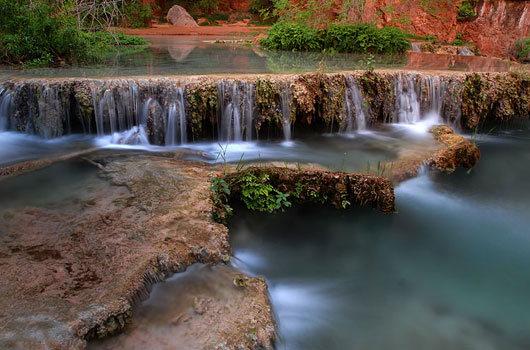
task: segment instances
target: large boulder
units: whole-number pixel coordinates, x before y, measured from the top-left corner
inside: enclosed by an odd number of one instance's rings
[[[167,19],[169,23],[175,26],[198,27],[198,25],[191,15],[181,6],[175,5],[169,10],[167,15]]]

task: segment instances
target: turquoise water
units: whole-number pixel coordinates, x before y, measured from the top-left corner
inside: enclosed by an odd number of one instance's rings
[[[169,36],[147,37],[151,44],[147,49],[125,48],[109,55],[104,62],[97,64],[60,68],[48,68],[20,70],[5,66],[0,66],[0,79],[31,77],[111,77],[189,75],[220,74],[270,73],[290,73],[313,72],[320,68],[327,72],[348,70],[367,69],[368,55],[332,54],[264,50],[251,45],[222,43],[215,43],[216,39],[228,40],[239,39],[230,37]],[[506,71],[510,69],[510,62],[482,57],[438,55],[419,53],[410,53],[402,56],[374,56],[374,68],[385,69],[464,71]]]
[[[267,278],[279,325],[280,338],[279,349],[528,349],[530,345],[530,218],[527,213],[530,206],[529,162],[530,158],[530,132],[484,137],[481,144],[482,160],[470,174],[460,170],[453,174],[426,174],[397,186],[396,191],[398,215],[386,215],[370,210],[356,208],[345,212],[316,207],[292,209],[282,214],[266,215],[239,211],[230,224],[232,243],[239,267],[251,273],[263,275]]]

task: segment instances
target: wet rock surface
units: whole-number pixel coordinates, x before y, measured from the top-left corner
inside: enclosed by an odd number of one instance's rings
[[[530,74],[526,71],[501,73],[426,73],[395,71],[382,71],[368,72],[356,71],[325,74],[320,72],[303,74],[241,75],[229,78],[222,76],[177,76],[165,78],[53,80],[37,79],[5,81],[0,84],[8,93],[12,114],[9,119],[8,130],[53,137],[64,135],[69,128],[74,133],[96,134],[100,135],[129,130],[134,126],[143,125],[151,143],[161,145],[169,143],[167,119],[170,111],[178,109],[183,118],[184,130],[179,130],[189,142],[214,138],[231,140],[281,137],[286,122],[299,132],[335,132],[347,129],[350,119],[348,91],[355,87],[361,96],[366,128],[378,123],[409,122],[413,114],[419,119],[432,109],[439,113],[441,121],[469,130],[488,125],[503,125],[517,119],[529,118]],[[469,57],[461,56],[441,56],[456,68],[465,64]],[[236,112],[242,116],[239,130],[227,122],[230,115]],[[426,61],[415,62],[415,55],[411,55],[411,64],[425,63],[425,67],[435,61],[430,54],[421,54]],[[408,111],[401,107],[403,98],[416,107]],[[33,121],[32,115],[39,115],[38,128]]]
[[[233,268],[221,265],[213,266],[195,265],[182,274],[176,275],[160,284],[154,286],[151,296],[134,312],[134,323],[128,326],[121,335],[91,342],[88,347],[89,350],[142,350],[148,348],[161,350],[190,349],[272,349],[272,342],[275,337],[275,327],[272,316],[267,287],[263,278],[251,278]]]
[[[443,125],[435,127],[430,130],[434,137],[442,146],[442,148],[435,152],[428,161],[430,166],[438,170],[452,172],[458,167],[463,167],[467,169],[471,169],[476,165],[480,158],[480,151],[475,142],[471,141],[460,135],[454,134],[452,129],[448,126]]]
[[[0,270],[3,276],[0,286],[0,349],[83,349],[87,338],[104,336],[117,332],[131,320],[132,307],[152,284],[197,262],[214,263],[228,260],[230,252],[226,227],[211,221],[207,178],[211,169],[201,163],[184,162],[160,157],[112,157],[93,155],[91,161],[101,165],[103,170],[93,167],[100,177],[90,176],[79,183],[80,190],[40,203],[38,198],[32,202],[9,206],[4,203],[0,211]],[[4,190],[14,183],[11,179],[3,182]],[[12,179],[21,181],[31,173]],[[46,170],[52,173],[56,170],[52,167]]]

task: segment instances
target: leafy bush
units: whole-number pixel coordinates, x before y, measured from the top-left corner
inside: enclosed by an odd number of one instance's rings
[[[60,12],[57,8],[48,5],[45,1],[13,0],[0,0],[0,46],[2,50],[0,54],[0,61],[8,63],[23,64],[27,66],[43,66],[55,63],[71,63],[75,61],[95,60],[102,51],[108,50],[117,45],[143,45],[147,43],[144,39],[132,37],[122,34],[116,34],[114,38],[111,34],[98,32],[94,33],[84,32],[78,29],[77,19],[65,12]]]
[[[248,209],[271,212],[282,209],[284,207],[290,207],[291,203],[287,200],[288,194],[284,194],[273,187],[269,182],[269,175],[263,174],[258,177],[252,173],[250,171],[240,178],[241,194],[241,199]]]
[[[520,39],[519,39],[514,43],[512,52],[515,57],[521,62],[526,62],[530,63],[530,38],[522,38]]]
[[[458,33],[456,38],[452,43],[452,45],[459,46],[464,45],[464,41],[462,39],[462,33]]]
[[[461,7],[458,8],[457,13],[457,18],[460,22],[461,21],[473,20],[476,16],[474,9],[476,0],[464,0],[461,6]]]
[[[148,26],[153,15],[154,10],[153,5],[149,4],[141,4],[143,3],[133,1],[128,4],[125,9],[125,19],[128,25],[133,28],[140,28]]]
[[[282,50],[305,51],[324,51],[358,53],[374,53],[395,54],[404,52],[411,46],[406,37],[405,33],[399,29],[394,27],[386,27],[379,29],[372,25],[366,24],[359,25],[343,24],[332,24],[328,28],[319,30],[305,25],[293,22],[277,22],[269,31],[267,39],[260,42],[265,46],[271,49]]]
[[[271,49],[280,50],[305,51],[321,51],[323,48],[323,44],[321,36],[321,31],[304,25],[293,22],[282,22],[284,21],[274,24],[268,33],[268,37],[263,41],[263,45]]]
[[[1,55],[2,61],[12,63],[33,62],[39,65],[45,65],[55,61],[71,60],[75,55],[81,55],[86,46],[85,42],[81,34],[77,29],[75,19],[68,16],[59,17],[53,14],[51,8],[42,2],[35,0],[32,4],[27,0],[0,0],[0,45],[3,49]]]

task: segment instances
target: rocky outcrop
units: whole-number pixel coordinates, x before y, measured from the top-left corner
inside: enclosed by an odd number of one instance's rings
[[[236,202],[246,195],[244,185],[249,176],[257,182],[251,186],[262,186],[271,185],[275,190],[288,196],[289,201],[296,203],[311,202],[323,204],[330,204],[337,208],[345,208],[350,205],[357,204],[361,206],[368,205],[383,212],[395,212],[395,199],[393,187],[388,179],[383,177],[360,174],[314,170],[291,169],[287,167],[266,167],[253,167],[225,175],[225,179],[230,189],[230,200]]]
[[[364,113],[366,128],[378,123],[401,122],[416,122],[429,112],[439,113],[441,120],[459,129],[469,130],[491,125],[507,124],[512,120],[530,117],[530,74],[524,71],[504,73],[426,73],[391,71],[329,73],[312,73],[289,75],[242,75],[232,80],[222,76],[180,77],[129,79],[73,79],[57,80],[33,79],[0,83],[3,92],[0,96],[0,103],[10,103],[8,129],[48,137],[60,136],[70,132],[102,135],[126,131],[138,125],[144,126],[150,143],[164,145],[171,140],[177,140],[181,143],[213,138],[222,141],[262,138],[283,138],[285,122],[299,133],[316,132],[347,132],[357,120],[353,98],[359,100]],[[459,55],[456,64],[465,62],[469,57]],[[402,97],[411,105],[408,109],[401,105]],[[413,64],[421,64],[425,61],[414,59]],[[174,122],[169,122],[171,113]]]
[[[442,171],[451,172],[455,170],[459,167],[463,167],[469,170],[473,168],[478,163],[481,154],[475,142],[469,140],[460,135],[454,134],[452,129],[448,126],[443,125],[432,128],[430,131],[436,140],[443,146],[431,156],[427,162],[432,168]]]
[[[174,26],[191,27],[198,27],[198,25],[191,15],[182,7],[178,5],[174,5],[168,12],[167,17],[168,22]]]
[[[413,0],[411,1],[377,0],[375,1],[365,1],[362,10],[354,6],[350,11],[350,18],[362,21],[379,23],[383,25],[390,25],[399,27],[421,36],[434,35],[439,40],[446,42],[452,42],[460,32],[464,41],[473,42],[481,53],[501,57],[506,56],[507,50],[518,38],[530,36],[530,1],[486,0],[478,0],[475,8],[476,18],[468,21],[458,21],[457,12],[460,2],[441,2]]]
[[[204,194],[208,192],[208,174],[215,169],[200,163],[182,162],[165,157],[111,158],[102,154],[90,156],[91,162],[100,166],[102,170],[94,167],[94,176],[78,185],[81,190],[70,195],[69,200],[58,202],[50,206],[36,205],[14,208],[3,208],[0,212],[1,229],[0,242],[0,271],[3,277],[0,281],[0,349],[85,349],[86,339],[116,333],[130,321],[132,306],[144,296],[152,284],[186,268],[195,262],[213,263],[229,261],[230,255],[227,228],[213,222],[210,216],[211,202]],[[98,170],[106,180],[98,179],[95,175]]]

